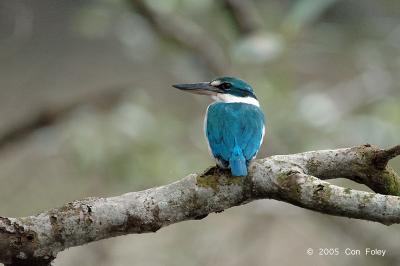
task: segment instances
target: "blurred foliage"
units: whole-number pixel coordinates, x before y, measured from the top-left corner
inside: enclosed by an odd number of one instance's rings
[[[327,9],[331,7],[337,0],[322,0],[318,1],[308,0],[303,0],[301,1],[296,1],[295,3],[289,12],[283,24],[286,29],[291,32],[296,33],[309,24],[313,22],[322,16]]]
[[[152,100],[143,91],[138,91],[129,97],[111,112],[104,115],[82,110],[83,114],[78,115],[78,119],[73,119],[63,131],[66,140],[65,145],[71,158],[82,172],[82,175],[93,172],[106,180],[107,184],[120,186],[121,190],[127,185],[140,190],[154,185],[172,181],[184,171],[188,173],[198,167],[199,162],[205,161],[202,155],[206,150],[206,146],[196,153],[192,152],[194,144],[197,144],[196,138],[202,138],[201,132],[186,132],[186,125],[168,112],[160,112],[152,110]],[[188,133],[196,134],[188,139],[196,143],[185,145],[183,144]],[[185,154],[181,160],[175,160]]]
[[[41,131],[0,153],[0,215],[26,215],[79,198],[90,196],[107,196],[168,183],[189,173],[202,171],[213,162],[209,157],[202,129],[204,111],[210,100],[180,93],[169,85],[180,82],[209,80],[215,76],[197,53],[160,35],[149,20],[123,0],[77,1],[0,1],[0,111],[0,132],[38,110],[49,102],[62,102],[80,95],[121,84],[128,84],[129,91],[121,102],[109,111],[101,111],[83,106],[59,124]],[[260,26],[250,34],[241,34],[222,1],[169,0],[149,0],[147,5],[161,14],[189,21],[188,27],[201,28],[220,45],[228,62],[225,74],[241,77],[253,85],[266,115],[267,125],[266,139],[259,157],[318,149],[329,149],[369,143],[384,147],[400,144],[400,2],[394,0],[374,1],[294,0],[272,1],[252,0]],[[71,250],[61,254],[55,265],[130,265],[134,261],[141,265],[334,265],[338,263],[351,265],[397,265],[400,258],[393,235],[397,234],[398,226],[388,228],[374,224],[316,214],[280,203],[262,201],[196,222],[185,223],[170,227],[154,235],[134,236],[101,242]],[[306,256],[304,251],[309,247],[346,247],[362,248],[366,247],[387,248],[389,254],[385,258],[351,257],[324,258]],[[349,181],[335,180],[341,185],[367,189]],[[400,172],[400,158],[390,164]]]

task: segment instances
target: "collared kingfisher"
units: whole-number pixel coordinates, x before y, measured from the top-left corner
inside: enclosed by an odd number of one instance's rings
[[[205,117],[204,124],[204,129],[210,152],[216,161],[218,166],[225,169],[230,168],[232,176],[247,176],[249,163],[256,155],[262,143],[265,132],[265,128],[264,115],[260,107],[259,103],[251,86],[244,81],[233,77],[221,77],[208,82],[185,84],[177,84],[172,86],[175,88],[197,94],[210,95],[214,102],[208,106]]]

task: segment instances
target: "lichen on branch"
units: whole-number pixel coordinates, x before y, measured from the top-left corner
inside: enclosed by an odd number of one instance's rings
[[[390,159],[400,155],[400,145],[384,150],[368,145],[334,150],[321,150],[289,155],[278,155],[254,161],[249,168],[249,177],[232,177],[228,171],[213,167],[201,174],[191,174],[176,182],[142,191],[127,193],[120,196],[107,198],[89,198],[72,202],[60,207],[33,216],[18,218],[0,217],[0,262],[9,265],[49,265],[56,255],[67,248],[121,235],[136,233],[156,232],[163,227],[186,220],[202,219],[211,213],[218,212],[259,199],[274,199],[287,202],[297,206],[327,214],[373,221],[388,225],[400,222],[400,183],[400,178],[396,172],[387,165]],[[335,186],[324,180],[336,178],[346,178],[364,184],[372,189],[374,193]]]

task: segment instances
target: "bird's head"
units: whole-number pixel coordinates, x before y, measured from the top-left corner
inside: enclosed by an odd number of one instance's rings
[[[213,80],[209,82],[205,82],[185,84],[177,84],[172,86],[178,89],[196,94],[209,95],[214,99],[226,102],[258,102],[254,92],[251,86],[244,81],[240,79],[233,77],[221,77]]]

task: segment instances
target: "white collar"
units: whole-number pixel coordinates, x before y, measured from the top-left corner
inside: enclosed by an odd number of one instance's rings
[[[228,103],[236,103],[234,102],[250,104],[260,107],[258,100],[252,97],[246,96],[248,97],[240,97],[229,94],[217,93],[219,94],[213,95],[211,96],[213,100]]]

